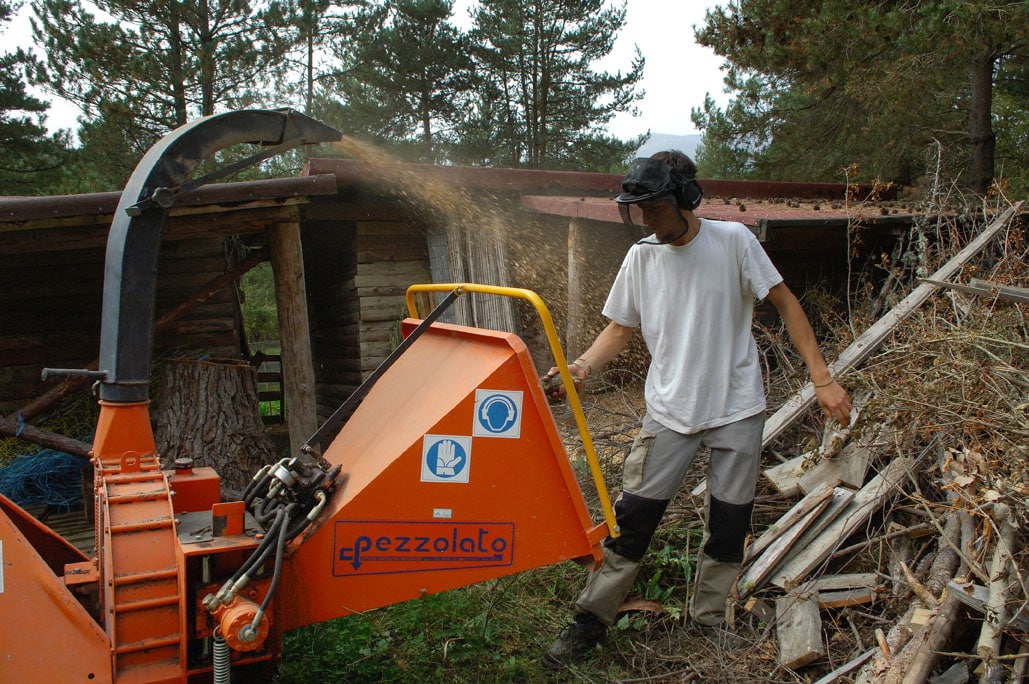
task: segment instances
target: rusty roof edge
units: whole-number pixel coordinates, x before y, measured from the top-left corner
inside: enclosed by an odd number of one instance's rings
[[[398,162],[397,166],[405,170],[418,172],[427,176],[445,179],[472,189],[540,192],[553,191],[569,191],[603,193],[620,192],[621,175],[591,172],[584,172],[461,166],[449,166]],[[302,173],[333,173],[343,186],[360,184],[381,173],[369,173],[369,163],[360,160],[327,158],[311,158]]]
[[[485,167],[449,166],[397,162],[398,167],[441,178],[447,178],[473,189],[502,190],[535,193],[562,191],[574,191],[599,194],[615,194],[621,191],[622,174]],[[783,181],[745,181],[700,178],[700,183],[708,197],[822,199],[844,199],[847,195],[848,185],[839,183],[793,182]],[[328,158],[311,158],[302,173],[334,173],[341,185],[356,185],[369,180],[369,164],[361,160]],[[850,187],[857,197],[866,197],[875,192],[879,193],[878,199],[887,200],[896,198],[896,189],[863,184]]]
[[[336,178],[331,173],[290,178],[280,178],[205,185],[177,197],[175,206],[199,206],[217,204],[233,204],[257,200],[329,195],[337,192]],[[120,191],[70,195],[22,197],[0,197],[0,222],[11,223],[40,219],[111,214],[115,211],[121,196]]]

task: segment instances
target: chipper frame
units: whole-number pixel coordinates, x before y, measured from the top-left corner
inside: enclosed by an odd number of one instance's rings
[[[272,147],[253,161],[293,146],[340,139],[339,132],[292,111],[248,110],[204,118],[171,132],[146,154],[128,182],[111,227],[107,251],[99,371],[55,371],[93,376],[99,384],[100,412],[91,457],[95,470],[95,555],[88,558],[6,498],[0,497],[0,681],[156,683],[257,681],[274,673],[283,631],[568,559],[595,565],[601,538],[617,531],[578,400],[546,307],[532,292],[465,284],[417,286],[407,295],[412,318],[404,322],[405,342],[355,395],[331,431],[320,430],[303,451],[257,472],[240,501],[222,501],[219,476],[213,469],[182,463],[164,470],[156,450],[148,408],[157,262],[165,218],[178,193],[221,173],[186,183],[185,178],[201,161],[224,147],[250,141]],[[433,322],[440,308],[419,323],[413,302],[414,291],[451,292],[444,302],[467,291],[527,298],[540,313],[582,434],[607,523],[596,526],[591,520],[526,347],[514,334]]]

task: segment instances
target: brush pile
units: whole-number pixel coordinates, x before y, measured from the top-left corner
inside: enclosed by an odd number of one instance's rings
[[[727,651],[698,645],[683,628],[670,629],[667,617],[682,612],[646,602],[646,585],[638,585],[631,607],[656,615],[621,654],[622,666],[653,681],[675,681],[695,672],[703,681],[832,682],[1019,682],[1029,666],[1029,553],[1024,549],[1029,523],[1029,273],[1026,266],[1026,216],[1020,206],[978,215],[923,216],[897,252],[880,256],[872,270],[854,277],[848,318],[814,312],[814,326],[836,333],[836,353],[825,343],[823,349],[858,406],[855,423],[847,430],[820,427],[815,410],[802,411],[806,379],[780,331],[762,331],[760,344],[777,369],[769,373],[769,406],[785,405],[766,425],[765,471],[759,489],[751,539],[733,603],[734,627],[747,646]],[[607,422],[596,434],[614,463],[608,484],[618,483],[617,453],[635,430],[637,410],[625,411],[595,396],[594,417],[605,403]],[[702,509],[703,463],[697,463],[692,491],[674,501],[650,555],[669,531]],[[662,570],[660,557],[640,574]]]

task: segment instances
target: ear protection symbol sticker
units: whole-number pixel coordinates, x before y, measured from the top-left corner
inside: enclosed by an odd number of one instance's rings
[[[518,416],[518,408],[509,396],[501,394],[492,394],[481,403],[479,414],[479,423],[487,430],[492,433],[502,433],[508,430],[515,422]]]
[[[519,439],[521,435],[523,399],[523,392],[519,390],[495,389],[486,389],[478,388],[475,393],[475,405],[473,415],[472,435],[476,437]]]

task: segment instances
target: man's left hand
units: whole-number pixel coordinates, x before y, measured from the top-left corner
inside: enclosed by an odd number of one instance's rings
[[[849,394],[839,383],[834,380],[829,384],[815,389],[816,398],[823,411],[830,420],[836,420],[844,427],[848,426],[851,418],[852,404]]]

